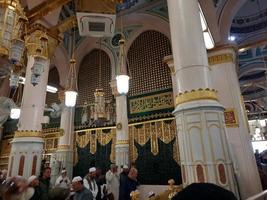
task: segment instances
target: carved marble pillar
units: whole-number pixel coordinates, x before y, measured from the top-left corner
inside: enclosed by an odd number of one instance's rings
[[[233,154],[233,159],[235,163],[235,171],[242,199],[245,199],[258,193],[262,190],[260,180],[252,147],[247,118],[246,113],[241,94],[238,78],[236,71],[237,66],[236,61],[236,50],[235,46],[230,45],[209,51],[209,64],[211,68],[211,73],[214,85],[218,92],[218,97],[221,104],[226,108],[225,113],[225,118],[227,129],[227,139],[231,147]]]
[[[116,99],[116,139],[115,152],[116,165],[120,166],[125,165],[129,165],[129,135],[128,124],[127,103],[127,96],[125,95],[119,95],[116,88],[116,81],[112,81],[111,84],[113,95],[115,95]]]
[[[180,154],[183,184],[184,187],[194,182],[207,182],[214,183],[233,192],[238,195],[235,183],[232,161],[231,162],[226,135],[226,130],[223,113],[224,109],[218,101],[218,97],[211,80],[211,76],[207,58],[207,54],[204,42],[199,13],[198,1],[194,0],[178,1],[168,0],[168,6],[172,45],[176,80],[178,87],[174,113],[176,120]]]
[[[21,108],[21,113],[18,125],[18,131],[15,132],[15,136],[11,143],[12,144],[9,162],[9,176],[20,175],[26,178],[34,174],[39,175],[43,151],[43,147],[44,141],[42,135],[42,124],[46,95],[46,89],[48,78],[49,66],[50,62],[48,57],[52,50],[48,48],[50,41],[55,43],[54,39],[47,36],[43,29],[35,28],[29,34],[26,40],[28,57],[28,60],[26,72],[26,79],[23,94]],[[35,63],[35,57],[37,55],[42,57],[45,63],[38,84],[32,84],[31,80],[33,72],[32,68]]]
[[[61,116],[60,129],[63,130],[64,134],[60,137],[56,154],[56,162],[58,162],[60,169],[66,168],[68,176],[70,178],[72,177],[73,169],[73,160],[74,142],[73,143],[74,135],[74,122],[75,108],[67,107],[65,106],[61,114]],[[65,103],[64,102],[64,96],[62,96],[61,102]]]

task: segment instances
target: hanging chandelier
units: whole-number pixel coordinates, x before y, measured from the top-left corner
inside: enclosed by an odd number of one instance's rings
[[[24,43],[22,39],[21,38],[24,26],[25,22],[26,24],[27,19],[22,8],[20,3],[19,0],[0,0],[0,56],[5,57],[9,57],[9,58],[13,63],[16,62],[20,61],[24,47]]]
[[[120,94],[127,94],[129,90],[129,77],[127,74],[127,62],[125,50],[125,39],[121,38],[119,41],[120,50],[119,55],[119,60],[118,73],[116,77],[117,85],[117,90],[119,93]]]
[[[70,68],[68,76],[68,79],[67,88],[65,92],[65,105],[68,107],[74,107],[76,104],[77,94],[78,96],[77,81],[75,65],[76,63],[75,59],[71,59],[70,62]]]

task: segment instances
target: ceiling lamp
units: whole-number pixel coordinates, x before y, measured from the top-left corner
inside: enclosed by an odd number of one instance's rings
[[[22,67],[22,65],[14,65],[12,71],[11,69],[10,82],[10,88],[13,89],[17,88],[19,84],[21,71]]]
[[[10,118],[13,119],[19,119],[21,110],[20,108],[12,108],[10,112]]]
[[[70,62],[70,68],[68,76],[68,79],[67,88],[65,92],[65,105],[68,107],[74,107],[76,104],[77,94],[78,96],[77,81],[75,65],[76,63],[75,59],[71,59]]]
[[[117,85],[117,90],[119,94],[123,94],[125,95],[128,93],[129,89],[129,77],[127,74],[127,62],[125,50],[125,41],[122,37],[119,41],[120,48],[119,57],[119,65],[118,69],[119,71],[116,77]]]
[[[4,57],[9,57],[16,62],[20,60],[22,53],[18,53],[18,51],[23,51],[24,47],[24,45],[22,41],[18,41],[20,40],[19,35],[20,37],[23,27],[23,25],[27,19],[20,4],[19,0],[0,0],[0,55]],[[15,55],[14,51],[16,51],[18,55]],[[20,48],[16,49],[15,50],[15,46]]]

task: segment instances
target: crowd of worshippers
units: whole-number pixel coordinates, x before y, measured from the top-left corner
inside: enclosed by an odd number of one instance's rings
[[[34,176],[34,175],[26,179],[20,176],[18,176],[7,178],[7,170],[0,177],[0,199],[7,200],[73,200],[131,200],[130,193],[136,190],[138,185],[137,176],[138,170],[132,166],[130,169],[125,165],[121,168],[120,173],[118,167],[114,164],[112,164],[109,171],[103,176],[100,168],[91,167],[85,177],[76,176],[71,181],[68,177],[67,171],[63,169],[60,175],[56,180],[55,185],[52,185],[50,181],[51,173],[51,167],[45,167],[42,171],[40,177]]]
[[[137,169],[133,167],[129,168],[125,165],[119,174],[117,165],[112,164],[109,171],[103,176],[100,168],[93,167],[89,169],[88,174],[84,177],[77,176],[70,180],[65,169],[62,170],[53,187],[50,181],[51,173],[51,168],[47,167],[43,169],[40,177],[32,176],[27,179],[20,176],[11,177],[7,177],[7,170],[0,170],[0,200],[131,200],[131,193],[138,192]],[[175,195],[167,199],[178,200],[238,200],[232,192],[211,183],[193,183],[182,190]],[[154,192],[150,192],[148,198],[150,200],[164,200],[159,196],[154,194]]]

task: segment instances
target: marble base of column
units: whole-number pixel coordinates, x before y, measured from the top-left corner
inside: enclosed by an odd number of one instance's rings
[[[13,176],[20,175],[26,178],[30,177],[32,175],[36,175],[37,177],[40,173],[40,169],[43,151],[43,147],[44,141],[41,132],[35,131],[17,131],[12,142],[11,152],[10,154],[8,172],[8,176]]]
[[[228,144],[227,144],[224,121],[223,107],[216,101],[210,100],[197,100],[188,102],[177,105],[174,113],[176,120],[181,162],[183,185],[185,187],[190,184],[196,182],[208,182],[216,184],[224,188],[232,191],[237,195],[238,195],[232,164],[228,150]]]
[[[124,165],[128,165],[129,167],[129,144],[116,144],[115,149],[116,155],[115,153],[116,157],[116,165],[120,167]]]
[[[57,170],[61,170],[59,172],[64,168],[67,170],[67,174],[70,179],[72,178],[73,170],[73,150],[69,149],[65,148],[67,149],[61,148],[63,149],[58,149],[56,153],[56,161],[57,159],[59,169]]]

